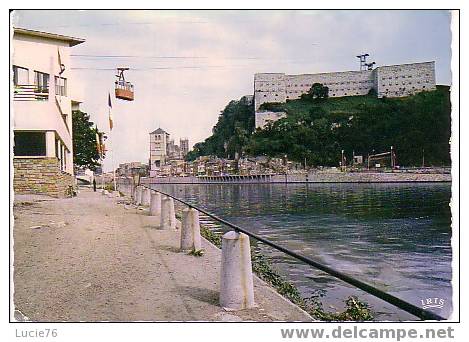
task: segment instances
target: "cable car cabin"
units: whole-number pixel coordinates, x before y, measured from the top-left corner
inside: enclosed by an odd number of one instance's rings
[[[118,75],[117,73],[116,77],[118,78],[115,82],[115,94],[116,98],[128,101],[133,101],[134,99],[134,92],[133,85],[129,82],[126,81],[124,77],[124,72],[125,70],[129,70],[129,68],[117,68]]]
[[[119,99],[130,101],[134,101],[134,96],[133,85],[129,82],[119,83],[121,82],[116,81],[115,84],[115,97]]]

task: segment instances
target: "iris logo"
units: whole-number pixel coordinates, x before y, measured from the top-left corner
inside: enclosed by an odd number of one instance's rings
[[[445,301],[445,300],[441,298],[436,297],[434,298],[430,298],[422,299],[421,302],[423,309],[432,308],[443,308]]]

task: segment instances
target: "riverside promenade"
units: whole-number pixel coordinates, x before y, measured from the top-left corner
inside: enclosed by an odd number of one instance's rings
[[[109,198],[87,188],[81,189],[77,197],[61,199],[30,195],[16,195],[14,203],[14,295],[15,319],[37,321],[274,321],[312,321],[311,316],[279,295],[269,286],[254,275],[254,292],[257,308],[228,312],[219,306],[221,251],[203,238],[201,243],[205,253],[201,258],[179,251],[180,229],[173,231],[159,230],[153,217],[148,215],[148,208],[137,207],[131,204],[128,198]]]

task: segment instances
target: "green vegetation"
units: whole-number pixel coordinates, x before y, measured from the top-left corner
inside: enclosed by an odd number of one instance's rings
[[[319,99],[323,99],[328,98],[329,92],[329,88],[319,83],[314,83],[306,95],[307,96],[301,96],[304,98],[314,100]]]
[[[82,168],[88,168],[93,171],[100,165],[100,156],[97,148],[96,133],[100,133],[97,128],[93,128],[94,124],[90,119],[88,114],[78,110],[72,112],[73,132],[73,142],[74,162],[75,166]]]
[[[253,272],[263,280],[272,286],[280,294],[310,314],[314,318],[325,321],[368,321],[373,320],[373,314],[367,303],[361,302],[357,297],[351,296],[345,300],[346,309],[342,312],[329,312],[324,310],[322,304],[318,298],[324,295],[303,298],[296,286],[288,281],[276,271],[262,253],[261,253],[253,246],[251,246],[251,256]],[[221,238],[219,234],[213,232],[206,227],[201,226],[201,235],[216,246],[221,249]]]
[[[114,187],[114,185],[112,181],[111,183],[109,183],[105,184],[104,189],[111,192],[115,190]]]
[[[203,249],[196,250],[195,248],[191,250],[188,254],[188,255],[197,256],[195,257],[200,257],[204,255],[205,254],[205,250]]]
[[[217,247],[221,249],[221,237],[220,235],[213,232],[209,229],[206,227],[201,225],[200,229],[201,235]]]
[[[385,98],[379,99],[372,93],[365,96],[355,96],[335,98],[327,98],[327,88],[317,85],[299,99],[282,103],[265,103],[259,109],[287,113],[287,117],[270,123],[262,130],[254,130],[254,108],[243,100],[231,101],[221,114],[211,136],[202,143],[196,144],[194,150],[190,152],[188,159],[192,160],[201,155],[214,155],[225,158],[233,158],[236,152],[240,155],[280,157],[287,155],[288,159],[302,163],[306,160],[308,165],[317,166],[337,166],[341,158],[341,153],[343,149],[347,160],[352,160],[352,154],[365,156],[369,154],[389,151],[392,145],[397,156],[397,164],[404,166],[421,166],[424,153],[426,166],[450,165],[451,108],[449,86],[438,86],[435,91],[423,92],[413,96],[401,98]]]
[[[299,161],[306,159],[309,165],[337,166],[343,149],[348,160],[352,160],[352,154],[361,155],[389,151],[392,145],[396,152],[398,165],[413,166],[421,166],[424,152],[426,165],[450,165],[449,143],[451,131],[451,110],[448,87],[439,86],[435,91],[421,93],[414,96],[402,98],[387,98],[379,99],[371,95],[313,100],[305,98],[284,103],[264,104],[261,108],[287,112],[287,117],[267,125],[264,130],[258,130],[251,138],[247,151],[253,155],[283,156],[287,154],[289,159]]]
[[[220,114],[217,123],[212,130],[212,135],[203,142],[195,144],[193,150],[188,153],[186,159],[190,161],[195,159],[199,156],[210,155],[214,155],[225,158],[234,159],[236,155],[240,155],[244,152],[244,147],[248,144],[250,136],[254,129],[254,109],[253,105],[249,103],[245,97],[239,100],[230,102]]]

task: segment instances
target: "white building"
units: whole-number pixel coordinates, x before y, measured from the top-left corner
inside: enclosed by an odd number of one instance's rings
[[[13,52],[11,63],[14,94],[12,98],[14,141],[14,166],[15,170],[14,183],[15,191],[19,193],[42,193],[60,197],[68,195],[74,183],[73,176],[72,108],[77,108],[78,103],[71,99],[73,81],[71,77],[70,48],[84,42],[82,39],[44,32],[15,28],[12,42]]]
[[[150,177],[155,177],[158,170],[167,163],[168,157],[168,147],[170,134],[159,128],[158,129],[150,133]]]

